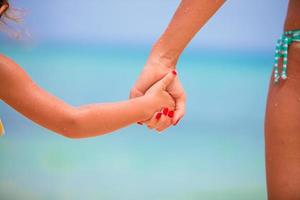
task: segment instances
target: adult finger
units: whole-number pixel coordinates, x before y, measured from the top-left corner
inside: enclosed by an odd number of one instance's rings
[[[170,72],[157,83],[160,84],[161,84],[163,90],[166,90],[168,87],[174,80],[177,74],[178,73],[174,70],[171,72]]]
[[[130,98],[134,98],[139,97],[144,95],[144,93],[139,90],[135,87],[133,87],[130,92],[129,98],[132,99]]]
[[[186,100],[185,94],[183,94],[179,96],[174,98],[176,103],[175,108],[174,117],[172,119],[172,123],[174,126],[178,124],[178,123],[184,115],[185,114]]]
[[[164,109],[163,114],[156,126],[156,130],[159,132],[162,132],[163,131],[172,125],[172,121],[173,113],[175,112],[167,110],[166,109],[166,113],[165,111]]]

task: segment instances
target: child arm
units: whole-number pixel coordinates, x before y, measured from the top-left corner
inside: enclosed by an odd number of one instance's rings
[[[66,103],[47,92],[34,83],[24,70],[11,60],[5,57],[0,55],[0,76],[1,80],[0,91],[0,96],[3,101],[28,118],[40,125],[67,137],[72,138],[79,138],[90,137],[105,134],[129,125],[133,123],[151,118],[152,114],[163,106],[170,106],[167,93],[158,92],[152,95],[145,96],[122,102],[102,104],[96,104],[78,107],[74,107]]]

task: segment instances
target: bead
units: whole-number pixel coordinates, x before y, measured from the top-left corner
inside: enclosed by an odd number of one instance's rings
[[[281,77],[284,81],[287,77],[287,75],[286,74],[282,74]]]
[[[287,75],[286,70],[287,72],[288,53],[288,48],[291,43],[295,41],[299,41],[300,43],[300,30],[294,30],[290,31],[287,31],[283,33],[281,37],[277,40],[275,52],[274,73],[274,79],[275,83],[278,83],[280,78],[284,79],[283,80],[287,79]],[[282,69],[282,71],[280,75],[279,74],[278,65],[278,61],[281,57],[283,58]]]

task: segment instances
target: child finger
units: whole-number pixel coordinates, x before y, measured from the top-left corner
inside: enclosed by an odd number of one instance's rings
[[[156,131],[161,132],[167,128],[172,125],[172,121],[171,118],[166,115],[162,116],[158,122],[156,128],[155,126]]]
[[[151,129],[155,128],[158,122],[162,115],[162,112],[156,112],[153,116],[147,124],[146,122],[147,127],[150,129]]]

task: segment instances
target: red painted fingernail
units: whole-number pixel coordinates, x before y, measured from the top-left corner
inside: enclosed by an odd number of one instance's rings
[[[169,109],[168,108],[164,108],[163,110],[163,114],[166,115],[168,114]]]
[[[141,122],[137,122],[137,124],[142,125],[144,124]]]
[[[177,74],[176,70],[174,70],[171,72],[175,75],[177,75]]]
[[[174,125],[175,127],[181,119],[182,118],[179,118]]]
[[[168,114],[168,115],[171,119],[174,115],[174,111],[169,111]]]
[[[157,120],[160,119],[160,118],[162,114],[161,112],[160,112],[156,114],[156,118]]]

